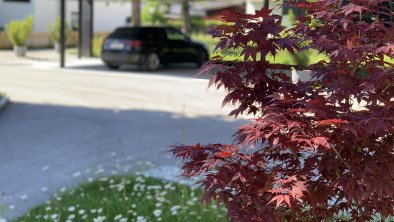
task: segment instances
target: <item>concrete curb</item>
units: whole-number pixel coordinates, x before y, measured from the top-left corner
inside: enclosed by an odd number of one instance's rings
[[[6,106],[9,102],[9,101],[8,97],[4,97],[0,98],[0,111],[2,111]]]

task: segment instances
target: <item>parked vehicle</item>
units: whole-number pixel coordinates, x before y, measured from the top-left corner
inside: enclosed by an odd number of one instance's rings
[[[159,69],[160,65],[167,65],[171,63],[196,63],[199,67],[208,60],[209,56],[207,48],[201,43],[194,42],[186,35],[177,29],[170,27],[123,27],[118,28],[105,39],[102,48],[101,58],[108,68],[113,69],[118,69],[120,65],[129,64],[134,64],[139,65],[148,70],[153,71]]]

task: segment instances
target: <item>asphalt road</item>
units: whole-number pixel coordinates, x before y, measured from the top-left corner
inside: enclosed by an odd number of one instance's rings
[[[178,143],[193,144],[199,142],[205,143],[230,142],[232,134],[240,122],[227,117],[228,110],[221,109],[221,102],[224,96],[224,91],[207,90],[207,80],[193,78],[195,69],[182,67],[166,69],[156,73],[146,73],[134,68],[127,68],[117,72],[108,71],[99,65],[71,68],[64,70],[25,65],[2,64],[0,68],[0,91],[6,92],[12,102],[0,115],[0,205],[12,206],[7,212],[8,218],[22,214],[29,208],[47,199],[63,186],[72,186],[84,179],[96,176],[102,169],[108,173],[117,173],[149,167],[150,161],[155,167],[176,165],[177,161],[167,152],[170,146]]]

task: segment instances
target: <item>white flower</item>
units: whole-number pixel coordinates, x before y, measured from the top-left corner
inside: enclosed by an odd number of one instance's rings
[[[147,222],[147,220],[142,216],[137,216],[137,222]]]
[[[178,211],[181,207],[177,205],[174,205],[174,206],[170,208],[171,214],[173,215],[177,215],[178,213]]]
[[[93,219],[93,222],[102,222],[107,218],[104,216],[98,216],[98,217]]]
[[[7,220],[3,218],[0,218],[0,222],[7,222]]]
[[[9,205],[9,209],[11,210],[15,209],[15,205]]]
[[[44,192],[48,191],[48,187],[43,187],[42,186],[41,191]]]
[[[70,218],[70,220],[75,218],[75,215],[74,214],[70,214],[68,217],[69,220]]]
[[[75,207],[74,206],[70,206],[68,209],[69,212],[71,212],[75,211]]]
[[[192,206],[196,203],[192,200],[188,200],[190,201],[187,201],[187,204],[191,206]]]
[[[95,173],[96,174],[100,174],[105,172],[104,169],[100,168],[96,170]]]
[[[175,211],[181,208],[179,205],[175,205],[171,207],[170,210],[171,211]]]
[[[21,198],[22,200],[26,200],[28,197],[28,195],[22,195]]]
[[[81,176],[81,172],[79,171],[75,172],[75,174],[74,172],[73,177],[77,177]]]
[[[52,208],[49,206],[48,205],[45,209],[46,211],[50,211]]]
[[[161,216],[162,211],[159,209],[157,209],[153,211],[154,216],[159,217]]]
[[[78,214],[83,215],[85,212],[86,211],[82,209],[78,211]]]
[[[52,217],[50,218],[54,220],[57,219],[58,215],[57,214],[53,214],[49,217]]]

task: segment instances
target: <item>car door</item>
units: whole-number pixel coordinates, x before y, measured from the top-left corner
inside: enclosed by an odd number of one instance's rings
[[[190,42],[190,38],[178,30],[174,28],[166,28],[165,30],[167,38],[167,42],[170,50],[169,57],[169,61],[172,62],[176,63],[181,62],[191,62],[195,60],[196,48],[192,46]]]

